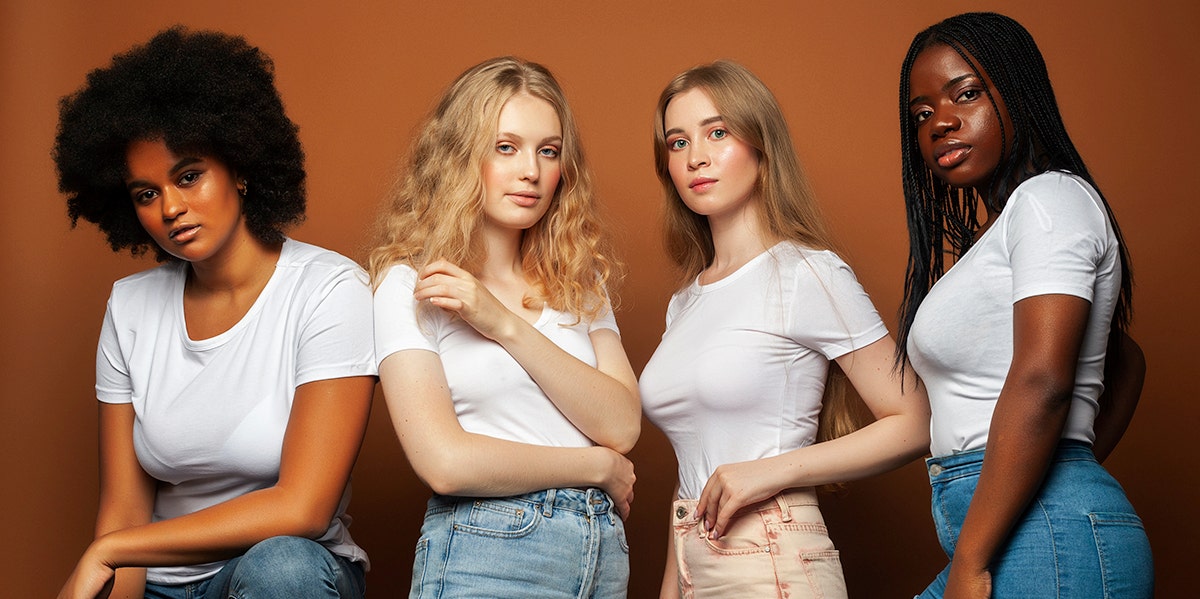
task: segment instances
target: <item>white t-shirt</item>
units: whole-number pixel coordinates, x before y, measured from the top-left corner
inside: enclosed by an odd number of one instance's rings
[[[850,268],[834,252],[809,250],[791,242],[780,243],[721,280],[705,286],[695,282],[674,295],[668,307],[666,332],[638,382],[646,416],[667,435],[675,450],[679,464],[679,498],[696,499],[717,466],[775,456],[814,443],[829,361],[875,342],[888,332]]]
[[[561,447],[585,447],[596,445],[564,416],[518,362],[500,345],[482,335],[462,319],[429,305],[418,311],[413,293],[417,279],[416,273],[409,265],[393,265],[374,295],[376,356],[380,362],[393,353],[413,349],[430,351],[439,355],[459,422],[467,432],[528,444]],[[574,316],[545,307],[534,327],[559,347],[594,368],[597,361],[589,333],[606,328],[619,332],[611,310],[607,310],[591,322],[577,320]]]
[[[312,381],[377,374],[373,351],[370,289],[361,268],[348,259],[333,252],[289,239],[285,242],[272,277],[244,317],[226,332],[200,341],[189,339],[183,313],[183,292],[187,265],[179,261],[117,280],[110,295],[97,353],[96,393],[104,403],[132,403],[135,412],[134,447],[142,468],[160,482],[155,498],[154,522],[184,515],[277,483],[282,443],[296,387]],[[366,564],[366,553],[350,538],[345,510],[351,493],[348,484],[328,531],[318,541],[337,554]],[[147,579],[157,584],[180,584],[210,578],[223,562],[149,569]]]
[[[1048,294],[1065,294],[1080,297],[1092,303],[1077,367],[1074,394],[1063,438],[1094,442],[1093,424],[1103,383],[1103,370],[1110,324],[1121,281],[1119,246],[1098,193],[1084,180],[1065,172],[1047,172],[1028,179],[1015,189],[999,217],[966,254],[936,282],[918,310],[909,336],[908,354],[913,366],[927,387],[932,410],[931,451],[935,457],[985,447],[995,406],[1012,361],[1014,303],[1029,297]]]

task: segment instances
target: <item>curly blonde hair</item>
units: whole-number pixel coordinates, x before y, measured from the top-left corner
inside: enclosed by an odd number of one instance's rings
[[[654,131],[655,168],[665,196],[664,232],[667,251],[676,265],[680,286],[687,285],[713,262],[715,251],[712,234],[707,218],[690,210],[680,196],[669,173],[669,151],[665,130],[665,111],[673,97],[697,88],[707,94],[732,135],[756,150],[759,164],[756,191],[759,207],[760,227],[772,243],[787,239],[816,250],[835,250],[836,246],[798,159],[780,106],[766,85],[746,67],[730,61],[717,61],[691,68],[675,77],[660,94],[655,114]],[[845,395],[846,377],[836,363],[830,362],[818,428],[818,442],[851,433],[861,426],[863,406]]]
[[[556,110],[562,130],[561,179],[545,215],[522,236],[521,251],[524,273],[530,279],[536,297],[525,297],[527,308],[544,302],[552,308],[583,318],[593,318],[610,304],[605,289],[620,276],[620,267],[605,236],[574,116],[557,81],[544,66],[514,57],[498,57],[469,68],[451,84],[421,128],[411,148],[406,166],[385,202],[379,224],[379,243],[369,254],[367,266],[374,286],[378,287],[390,267],[403,262],[417,269],[435,259],[445,259],[477,274],[487,254],[478,233],[484,223],[482,170],[485,159],[493,149],[501,109],[511,97],[524,93],[547,102]]]

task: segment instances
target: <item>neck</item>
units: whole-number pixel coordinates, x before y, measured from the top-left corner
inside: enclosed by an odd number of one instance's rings
[[[710,216],[708,220],[713,239],[714,249],[714,259],[704,273],[711,275],[705,278],[710,281],[721,278],[739,268],[774,244],[763,230],[758,215],[757,202],[752,201],[747,203],[735,213],[718,217]]]
[[[517,230],[492,228],[485,225],[481,233],[484,237],[484,244],[486,255],[477,277],[484,281],[512,280],[517,279],[524,280],[523,273],[523,263],[521,253],[521,244],[523,236],[523,231]]]
[[[282,249],[282,244],[265,244],[250,235],[240,238],[230,239],[228,248],[205,261],[191,263],[188,285],[196,292],[236,292],[248,290],[259,291],[273,273]]]

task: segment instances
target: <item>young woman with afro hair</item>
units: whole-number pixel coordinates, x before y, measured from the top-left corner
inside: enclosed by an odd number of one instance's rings
[[[84,218],[102,229],[114,251],[154,252],[163,265],[116,281],[109,298],[97,354],[96,394],[99,401],[100,498],[95,537],[61,591],[63,598],[122,597],[361,597],[367,558],[348,533],[349,476],[364,435],[376,373],[372,342],[371,292],[361,269],[344,256],[287,238],[284,230],[303,218],[305,203],[303,155],[295,126],[287,117],[275,86],[271,59],[240,37],[173,28],[113,59],[111,66],[90,72],[83,88],[62,100],[54,158],[73,224]]]

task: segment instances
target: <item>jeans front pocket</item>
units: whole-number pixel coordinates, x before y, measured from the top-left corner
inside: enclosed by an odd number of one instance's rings
[[[1090,520],[1098,554],[1104,591],[1104,599],[1117,598],[1149,598],[1153,596],[1154,578],[1152,557],[1149,542],[1141,519],[1135,514],[1107,512],[1093,512],[1088,515]]]
[[[454,531],[483,536],[501,538],[519,538],[529,535],[534,529],[541,516],[534,506],[525,502],[497,499],[480,499],[474,501],[468,511],[465,523],[455,520]]]

